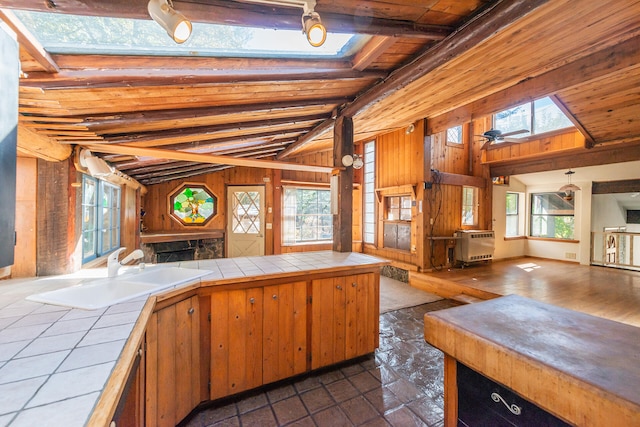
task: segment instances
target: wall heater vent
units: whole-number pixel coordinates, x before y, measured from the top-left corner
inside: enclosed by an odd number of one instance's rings
[[[494,248],[495,244],[495,233],[491,230],[457,230],[454,235],[458,237],[455,248],[455,253],[456,261],[460,261],[466,263],[493,259]]]

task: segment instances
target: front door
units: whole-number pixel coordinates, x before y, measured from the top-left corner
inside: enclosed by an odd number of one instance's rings
[[[228,244],[228,257],[253,256],[257,256],[264,255],[265,241],[264,206],[264,186],[229,186],[227,190],[227,214],[228,222],[227,226],[228,232],[227,238]]]

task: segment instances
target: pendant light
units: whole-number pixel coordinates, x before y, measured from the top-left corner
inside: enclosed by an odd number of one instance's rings
[[[564,199],[567,200],[572,200],[573,198],[573,194],[576,190],[577,191],[581,189],[576,185],[571,183],[571,176],[576,173],[575,172],[571,170],[570,170],[565,173],[567,176],[568,183],[564,185],[557,191],[566,193],[565,194]]]

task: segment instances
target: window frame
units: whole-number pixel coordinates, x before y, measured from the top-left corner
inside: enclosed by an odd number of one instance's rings
[[[117,249],[120,245],[122,192],[120,187],[111,183],[83,174],[82,191],[82,264],[105,255]],[[93,240],[93,250],[90,254],[85,249],[85,234],[91,233]],[[86,195],[88,185],[95,186],[94,203],[87,203]],[[86,215],[92,210],[94,222],[86,221]],[[108,233],[109,241],[106,247],[104,246],[106,241],[105,237]],[[108,196],[106,200],[104,196]]]
[[[375,189],[375,182],[376,176],[375,165],[375,141],[369,141],[363,145],[363,214],[362,222],[363,226],[362,233],[362,239],[364,244],[375,244],[376,240],[377,223],[376,218],[376,212],[378,204]]]
[[[288,185],[283,186],[282,195],[282,246],[289,246],[328,243],[333,242],[333,215],[331,211],[331,189],[325,187],[313,186],[303,186]],[[307,214],[299,214],[297,210],[297,193],[294,198],[296,201],[296,213],[293,215],[294,219],[291,218],[292,214],[289,212],[292,206],[287,206],[288,199],[288,193],[294,191],[307,191],[326,192],[328,196],[325,213]],[[331,235],[331,239],[305,239],[297,236],[298,226],[297,218],[304,215],[309,216],[326,217],[329,221],[329,228]],[[319,237],[319,227],[322,225],[318,222],[316,225],[316,237]]]
[[[478,210],[479,191],[478,187],[470,186],[462,186],[461,203],[461,226],[469,228],[472,227],[476,227],[479,225]],[[469,190],[473,191],[471,205],[468,203],[468,199],[465,194]],[[472,223],[465,222],[466,212],[471,211],[471,217]]]
[[[529,236],[533,238],[550,239],[562,241],[571,241],[575,240],[575,199],[565,201],[568,203],[572,203],[573,208],[570,215],[565,210],[561,210],[554,214],[533,213],[537,206],[533,198],[545,195],[552,195],[563,198],[564,192],[546,191],[548,192],[540,192],[530,193],[529,202],[530,200],[529,219],[530,220],[529,227]],[[536,222],[536,218],[553,218],[554,220],[561,218],[571,218],[571,230],[572,232],[570,237],[565,237],[549,236],[547,231],[547,235],[534,235],[534,229]],[[554,232],[556,228],[554,225]]]
[[[461,124],[447,128],[444,132],[445,145],[453,147],[463,148],[465,141],[465,132],[466,126]],[[460,141],[453,141],[449,140],[449,131],[459,128],[459,133]]]
[[[505,197],[505,237],[517,237],[522,235],[521,228],[521,193],[515,192],[511,192],[507,191]],[[515,196],[515,213],[509,213],[509,205],[508,198],[510,195]],[[515,234],[509,234],[509,218],[515,218]]]
[[[492,127],[506,133],[507,133],[516,129],[506,129],[497,124],[497,116],[511,110],[525,107],[529,109],[528,118],[528,124],[526,125],[529,130],[527,134],[509,136],[511,138],[520,139],[524,141],[538,138],[542,135],[560,133],[575,126],[575,125],[551,95],[546,97],[539,98],[507,108],[492,114]],[[544,100],[548,98],[551,102],[560,112],[569,123],[567,126],[553,129],[549,129],[541,131],[537,131],[535,124],[536,124],[536,103]],[[491,146],[494,148],[505,142],[497,141]]]

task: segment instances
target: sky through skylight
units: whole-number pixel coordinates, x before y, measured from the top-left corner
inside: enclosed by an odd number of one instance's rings
[[[89,54],[200,56],[281,57],[294,57],[333,58],[347,56],[352,53],[353,48],[362,42],[363,37],[350,34],[328,33],[326,43],[320,47],[310,47],[302,30],[279,30],[197,23],[193,23],[193,32],[191,38],[182,44],[176,44],[159,25],[151,20],[141,20],[73,15],[39,12],[15,11],[16,15],[50,53]]]

